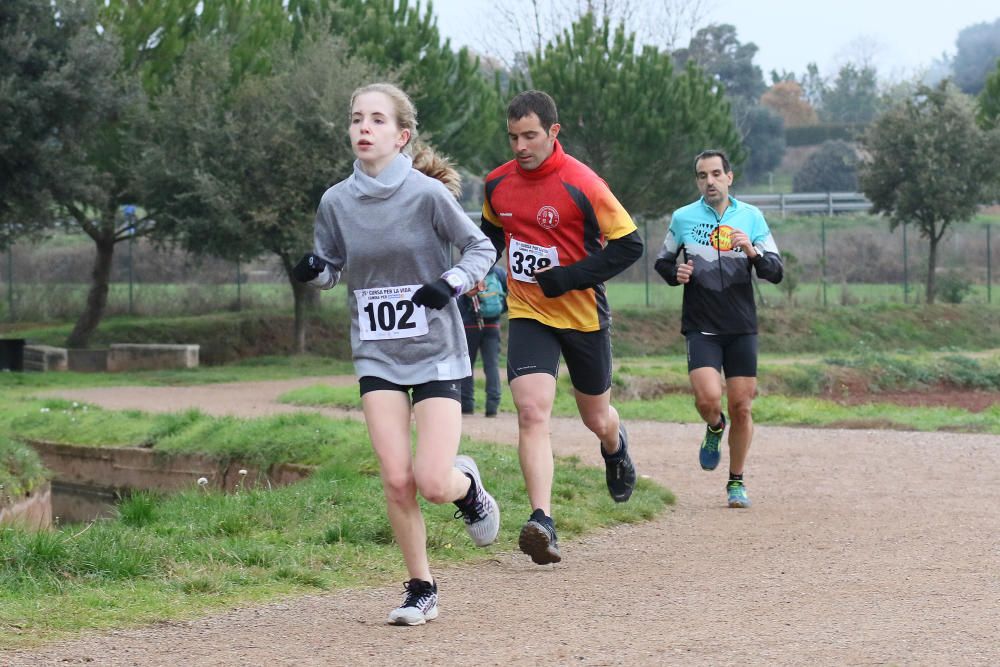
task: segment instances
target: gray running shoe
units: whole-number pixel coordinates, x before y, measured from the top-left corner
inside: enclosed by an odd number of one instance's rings
[[[455,467],[472,478],[477,490],[476,499],[470,507],[459,507],[455,514],[455,518],[462,517],[466,525],[466,530],[476,546],[483,547],[493,543],[497,538],[500,527],[500,513],[498,505],[493,497],[485,490],[477,467],[472,458],[461,455],[455,458]]]
[[[390,612],[388,619],[389,624],[409,626],[421,625],[438,617],[437,599],[437,584],[415,578],[403,583],[406,591],[406,596],[402,605]]]

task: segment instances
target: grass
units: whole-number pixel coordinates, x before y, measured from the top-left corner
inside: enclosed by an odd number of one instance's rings
[[[32,646],[87,630],[111,629],[162,620],[192,618],[214,610],[304,593],[383,584],[404,579],[406,572],[386,518],[377,465],[363,423],[307,413],[256,419],[213,418],[196,411],[162,415],[130,411],[114,412],[76,402],[32,396],[40,389],[105,384],[119,376],[66,374],[0,374],[0,431],[22,438],[36,438],[81,444],[146,444],[161,452],[197,452],[264,465],[285,461],[317,465],[316,475],[302,483],[272,490],[244,489],[230,496],[195,488],[168,497],[139,492],[119,504],[116,518],[36,533],[0,527],[0,649]],[[668,490],[644,479],[627,507],[613,503],[607,494],[602,472],[571,458],[557,464],[552,503],[560,518],[560,533],[566,540],[603,526],[648,520],[674,500]],[[461,522],[453,518],[454,507],[425,505],[430,558],[436,566],[477,560],[514,544],[519,523],[506,521],[497,545],[484,551],[472,547]],[[490,490],[505,510],[517,516],[530,514],[515,449],[464,440],[461,451],[474,455]],[[298,361],[285,367],[269,364],[226,369],[201,369],[190,373],[196,381],[275,378],[298,374]],[[123,379],[151,384],[173,384],[179,380],[175,373],[142,373]]]
[[[196,489],[164,497],[140,493],[121,503],[116,519],[96,522],[88,527],[69,526],[50,532],[33,533],[7,528],[0,531],[0,648],[35,645],[84,630],[113,628],[167,619],[191,618],[212,610],[294,594],[382,584],[405,579],[405,570],[386,518],[377,465],[365,438],[345,438],[309,481],[275,490],[246,490],[230,495]],[[649,520],[673,500],[670,492],[644,479],[628,506],[617,505],[608,497],[601,472],[572,459],[559,462],[553,493],[554,511],[560,518],[560,535],[570,540],[588,530],[619,523]],[[435,566],[476,560],[516,543],[517,521],[505,521],[498,543],[484,551],[473,548],[451,506],[425,506],[430,557]],[[491,491],[505,511],[516,516],[529,514],[515,449],[465,441],[462,449],[475,457]]]
[[[1000,403],[977,414],[956,408],[936,407],[911,408],[877,402],[879,391],[933,391],[942,384],[958,389],[1000,391],[1000,355],[979,359],[950,352],[916,355],[864,351],[851,355],[839,355],[827,359],[808,357],[799,361],[763,356],[760,366],[760,395],[754,404],[755,421],[774,425],[834,427],[869,426],[927,431],[941,430],[1000,433]],[[656,357],[619,359],[613,375],[613,402],[624,417],[631,419],[690,423],[700,421],[690,396],[685,360]],[[360,409],[360,401],[356,388],[316,385],[288,392],[279,399],[286,403]],[[576,416],[577,410],[568,377],[560,377],[553,413],[562,416]],[[848,406],[834,401],[846,381],[873,393],[871,404]],[[515,411],[509,391],[502,394],[501,411]],[[477,394],[483,394],[483,380],[477,378]]]
[[[294,377],[346,369],[343,364],[299,359],[266,359],[238,366],[118,375],[50,374],[0,374],[0,433],[84,444],[146,444],[161,452],[199,452],[266,465],[283,461],[314,464],[318,472],[306,482],[273,490],[243,489],[229,496],[196,488],[166,497],[140,492],[119,504],[116,518],[39,533],[0,528],[0,648],[27,647],[89,630],[117,628],[167,619],[193,618],[215,610],[309,592],[384,584],[406,577],[386,519],[376,463],[363,424],[304,413],[259,419],[213,418],[196,411],[165,415],[108,411],[70,401],[35,397],[39,390],[117,384],[160,385]],[[1000,389],[1000,360],[996,353],[974,356],[954,351],[891,353],[857,344],[843,352],[794,358],[764,354],[761,359],[762,394],[755,403],[755,418],[762,424],[1000,432],[1000,405],[978,413],[948,408],[911,408],[881,404],[846,406],[829,399],[839,380],[866,378],[870,391],[932,390],[943,381],[962,388]],[[556,467],[553,510],[560,516],[560,535],[569,540],[595,527],[650,519],[673,499],[667,490],[644,479],[629,505],[616,505],[607,497],[602,472],[569,458]],[[619,357],[614,377],[615,404],[626,419],[698,422],[689,392],[683,357]],[[429,552],[434,565],[474,561],[514,543],[517,521],[506,521],[497,546],[476,551],[449,507],[427,506]],[[500,505],[515,516],[529,513],[515,449],[464,440],[462,450],[474,456]],[[360,404],[356,386],[330,387],[319,384],[286,394],[286,402],[356,408]],[[566,377],[561,378],[554,413],[575,416],[576,408]],[[502,410],[513,411],[509,392],[504,392]]]
[[[915,308],[924,301],[924,284],[911,280],[905,296],[903,283],[842,283],[830,278],[825,285],[827,307],[888,305],[908,303]],[[619,308],[646,306],[657,308],[680,309],[683,295],[683,289],[670,287],[658,279],[648,287],[643,283],[611,281],[607,285],[608,299],[617,312]],[[765,281],[756,281],[759,288],[758,305],[764,302],[760,309],[792,307],[810,309],[824,305],[824,286],[820,281],[800,282],[793,292],[792,303],[781,285],[775,285]],[[970,285],[968,296],[964,296],[963,303],[972,306],[1000,307],[1000,286],[995,286],[989,295],[986,285]]]
[[[48,473],[35,451],[22,443],[3,435],[0,438],[0,506],[5,505],[8,499],[21,496],[32,491],[48,479]]]

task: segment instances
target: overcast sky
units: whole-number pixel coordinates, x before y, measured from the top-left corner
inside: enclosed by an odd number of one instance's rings
[[[701,0],[710,9],[706,22],[735,24],[740,42],[753,42],[760,48],[755,61],[767,76],[771,69],[802,73],[809,62],[816,62],[823,74],[833,74],[842,62],[857,61],[861,55],[867,55],[883,77],[894,79],[910,78],[944,53],[954,56],[956,39],[960,30],[975,23],[992,22],[1000,17],[1000,0],[972,0],[945,2],[941,0],[916,1],[888,0],[838,0],[819,2],[804,0]],[[455,44],[467,45],[488,53],[497,53],[488,42],[498,29],[495,12],[496,0],[433,0],[439,27]]]

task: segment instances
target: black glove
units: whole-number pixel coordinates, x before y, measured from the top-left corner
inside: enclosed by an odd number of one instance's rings
[[[535,275],[536,280],[544,295],[549,298],[555,298],[560,296],[574,288],[571,272],[568,267],[556,266],[544,272],[537,272]]]
[[[299,282],[307,283],[311,281],[321,274],[327,265],[326,261],[312,253],[308,253],[292,268],[292,276]]]
[[[446,307],[451,300],[453,293],[451,286],[442,278],[430,283],[425,284],[416,291],[411,298],[412,303],[416,305],[438,310]]]

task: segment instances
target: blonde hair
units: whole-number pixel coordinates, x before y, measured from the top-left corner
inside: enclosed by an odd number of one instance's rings
[[[400,151],[404,153],[413,157],[413,168],[433,178],[439,179],[456,198],[461,195],[461,178],[448,157],[438,154],[430,146],[417,141],[418,133],[417,110],[411,99],[403,90],[391,83],[379,82],[360,87],[352,93],[350,104],[352,111],[356,98],[363,94],[372,93],[381,93],[390,99],[395,112],[395,120],[399,128],[408,130],[410,134],[408,142]]]
[[[430,146],[420,143],[415,148],[415,153],[413,157],[413,168],[426,175],[441,181],[454,197],[459,198],[461,194],[461,177],[448,157],[437,153]]]

